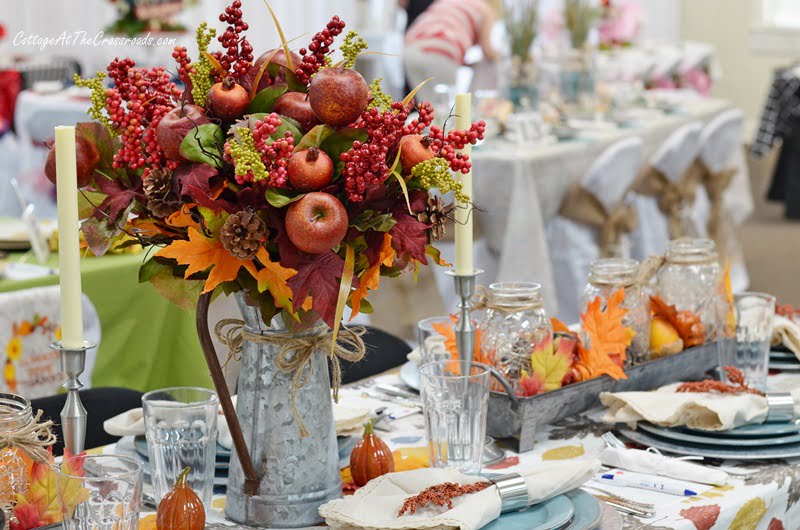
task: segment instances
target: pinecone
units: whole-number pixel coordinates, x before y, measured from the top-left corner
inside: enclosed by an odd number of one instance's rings
[[[173,182],[171,169],[150,169],[143,178],[143,186],[145,195],[147,199],[146,207],[156,218],[163,218],[167,217],[179,209],[181,205],[179,198],[173,190]]]
[[[445,204],[439,196],[432,196],[428,198],[425,211],[418,213],[416,217],[421,222],[431,226],[428,231],[428,244],[443,238],[445,234],[445,224],[449,216],[451,216],[454,210],[454,204]]]
[[[267,228],[265,223],[256,213],[248,211],[241,211],[229,216],[220,231],[220,239],[224,248],[229,251],[232,255],[241,259],[253,259],[267,237]]]

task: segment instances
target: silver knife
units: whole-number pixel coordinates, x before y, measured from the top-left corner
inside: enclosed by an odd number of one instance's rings
[[[419,400],[420,398],[419,394],[409,391],[393,385],[377,383],[374,387],[378,390],[386,394],[397,397],[400,397],[412,400]]]

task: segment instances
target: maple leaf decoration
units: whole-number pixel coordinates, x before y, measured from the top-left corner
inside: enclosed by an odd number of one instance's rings
[[[438,323],[433,323],[432,326],[436,332],[445,338],[445,347],[454,361],[459,360],[457,345],[454,326],[457,321],[457,316],[450,315],[451,323],[444,324]],[[473,361],[486,364],[490,366],[494,365],[493,361],[490,355],[485,355],[480,347],[482,340],[482,331],[478,328],[475,333],[475,341],[473,355]]]
[[[635,334],[632,328],[624,325],[623,320],[628,310],[621,306],[625,299],[625,288],[620,288],[608,298],[605,310],[602,309],[602,298],[598,296],[588,304],[585,312],[581,314],[582,327],[588,337],[588,348],[582,345],[578,347],[579,364],[578,369],[587,379],[605,374],[617,379],[623,379],[627,378],[622,367],[626,356],[626,349],[630,345]]]
[[[335,316],[338,299],[340,284],[339,280],[342,276],[345,262],[340,256],[333,252],[324,252],[310,257],[299,264],[297,268],[297,274],[288,279],[288,284],[293,293],[293,305],[295,312],[301,308],[310,294],[312,300],[312,307],[332,329],[335,325]],[[358,289],[360,283],[354,277],[353,286]]]
[[[575,340],[569,337],[558,337],[558,347],[554,349],[554,340],[550,339],[535,347],[531,355],[531,366],[534,377],[541,382],[542,391],[546,392],[560,388],[565,377],[570,371],[573,362],[572,351],[575,345]]]
[[[692,522],[696,530],[710,530],[716,523],[721,511],[719,505],[713,504],[712,505],[702,506],[696,506],[684,509],[680,511],[680,515]]]
[[[682,340],[685,348],[701,345],[705,342],[705,329],[702,321],[699,315],[687,310],[677,311],[674,305],[669,305],[656,295],[650,297],[651,305],[651,312],[656,316],[660,316],[669,322],[675,329]]]
[[[366,297],[369,290],[374,290],[378,287],[380,279],[380,270],[382,265],[390,267],[392,264],[396,254],[391,244],[392,238],[390,234],[386,233],[377,255],[376,262],[365,270],[360,277],[360,282],[358,287],[353,292],[351,296],[351,307],[352,311],[350,320],[356,317],[360,312],[362,300]]]

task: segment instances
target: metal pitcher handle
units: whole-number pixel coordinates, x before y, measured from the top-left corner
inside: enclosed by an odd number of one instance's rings
[[[498,371],[495,368],[488,366],[491,375],[498,380],[505,390],[512,403],[512,410],[517,410],[519,406],[519,399],[514,392],[512,386],[504,376]]]
[[[243,436],[240,423],[237,416],[209,330],[208,323],[208,312],[212,293],[208,292],[200,295],[197,306],[196,321],[198,336],[218,397],[231,434],[234,447],[242,467],[245,480],[243,490],[246,495],[253,496],[258,493],[260,482],[254,467],[252,459]]]

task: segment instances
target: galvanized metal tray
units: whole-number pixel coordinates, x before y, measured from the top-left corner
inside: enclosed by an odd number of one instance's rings
[[[720,342],[711,342],[689,349],[677,354],[646,362],[626,369],[627,379],[616,380],[606,376],[568,385],[559,389],[535,396],[522,398],[499,392],[492,392],[490,396],[487,423],[487,434],[495,438],[510,439],[519,452],[532,451],[537,427],[575,415],[599,404],[599,393],[607,392],[650,390],[673,382],[702,380],[707,372],[718,367]]]

